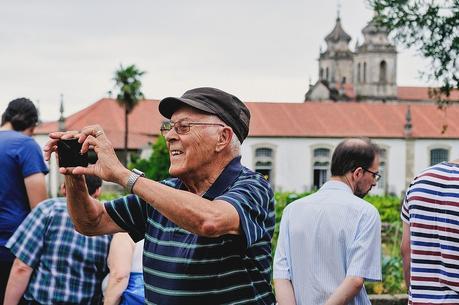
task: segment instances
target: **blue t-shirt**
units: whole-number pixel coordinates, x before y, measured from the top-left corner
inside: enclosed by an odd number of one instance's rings
[[[238,157],[229,164],[203,197],[210,200],[223,200],[233,205],[239,214],[241,231],[241,235],[225,235],[214,238],[199,236],[179,227],[137,196],[132,195],[105,203],[106,210],[116,223],[131,234],[134,240],[145,238],[143,261],[146,301],[150,304],[186,305],[209,304],[275,304],[271,283],[271,240],[274,229],[274,196],[268,182],[260,175],[242,166]],[[178,178],[165,180],[163,183],[177,189],[184,190],[185,186]]]
[[[37,173],[48,173],[48,169],[44,161],[42,152],[39,146],[34,139],[16,131],[0,131],[0,260],[5,261],[12,261],[14,258],[4,246],[14,232],[30,211],[28,198],[24,182],[24,178]]]

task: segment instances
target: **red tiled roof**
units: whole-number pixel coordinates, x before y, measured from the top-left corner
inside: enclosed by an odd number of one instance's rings
[[[424,101],[430,101],[432,100],[430,96],[429,95],[429,88],[427,87],[399,87],[401,86],[397,87],[397,95],[398,99],[402,100],[417,101],[415,100]],[[452,90],[448,99],[452,101],[459,101],[459,93],[458,89],[453,91]]]
[[[84,127],[90,125],[97,124],[101,125],[115,148],[119,149],[124,148],[124,109],[113,99],[107,99],[100,100],[88,107],[66,118],[65,125],[67,130],[80,130]],[[137,149],[153,141],[158,135],[161,122],[164,119],[157,110],[159,100],[143,100],[137,105],[129,116],[129,129],[128,148]],[[45,122],[35,129],[35,133],[40,134],[44,134],[58,130],[58,122]]]
[[[248,102],[247,104],[251,112],[250,136],[263,137],[339,137],[366,136],[372,138],[403,138],[406,113],[409,104],[411,108],[413,130],[411,135],[416,138],[459,138],[459,105],[454,104],[447,107],[446,114],[433,103],[426,104],[410,103],[386,103],[376,102],[372,103],[356,102],[310,101],[305,103],[280,103]],[[124,147],[124,110],[112,99],[102,99],[90,106],[68,117],[66,121],[66,129],[71,130],[79,130],[85,126],[93,124],[99,124],[103,127],[114,146],[119,149]],[[130,126],[129,148],[138,149],[151,142],[159,135],[159,129],[163,117],[158,113],[158,100],[143,100],[133,111],[129,117]],[[36,130],[37,135],[57,130],[57,122],[42,123]],[[442,135],[442,127],[445,123],[448,127],[446,132]]]
[[[406,113],[408,108],[408,103],[371,103],[355,102],[312,101],[303,103],[247,103],[252,116],[249,136],[284,137],[341,137],[364,136],[372,138],[403,138]],[[446,109],[446,114],[434,104],[415,104],[410,104],[412,117],[412,136],[418,138],[459,138],[459,105],[451,105]],[[443,135],[442,127],[445,123],[449,126]]]

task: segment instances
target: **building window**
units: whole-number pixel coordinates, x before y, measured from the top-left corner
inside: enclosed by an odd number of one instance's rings
[[[273,182],[274,174],[273,176],[274,168],[274,147],[269,147],[268,148],[269,144],[261,145],[257,145],[254,149],[254,170],[264,176],[266,180],[268,180],[273,186]]]
[[[323,71],[324,73],[323,68],[320,68],[319,77],[321,81],[323,78]]]
[[[270,148],[257,148],[255,152],[255,156],[258,157],[267,157],[271,158],[272,156],[272,149]]]
[[[360,83],[361,81],[361,65],[362,64],[358,63],[357,68],[357,82]]]
[[[448,149],[441,148],[437,148],[435,149],[431,149],[430,154],[430,164],[431,166],[449,160],[449,153]]]
[[[342,77],[342,82],[340,83],[345,84],[346,82],[346,77]]]
[[[363,64],[363,83],[366,83],[366,77],[367,69],[367,65],[365,61]]]
[[[330,163],[330,149],[326,148],[317,148],[313,150],[313,187],[316,189],[320,188],[328,179]]]
[[[325,71],[326,71],[325,74],[326,74],[325,77],[326,80],[329,81],[329,68],[327,67]]]
[[[380,65],[379,78],[379,82],[382,83],[386,83],[387,79],[387,65],[385,60],[381,61]]]

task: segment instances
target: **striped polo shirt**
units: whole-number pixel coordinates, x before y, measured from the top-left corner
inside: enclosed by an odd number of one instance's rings
[[[431,304],[459,304],[459,165],[443,162],[427,169],[414,179],[408,190],[401,212],[401,217],[404,222],[410,225],[410,237],[411,255],[410,278],[411,283],[409,300],[412,305]]]
[[[262,176],[242,166],[239,157],[233,159],[203,197],[210,200],[223,200],[233,205],[236,209],[240,218],[241,235],[226,235],[215,238],[202,237],[180,228],[136,195],[130,195],[104,204],[106,210],[117,224],[130,233],[134,240],[145,238],[143,262],[146,300],[147,304],[184,304],[188,305],[199,304],[275,304],[271,286],[271,240],[274,228],[274,201],[272,189]],[[177,189],[185,189],[184,185],[178,178],[164,180],[163,183]]]

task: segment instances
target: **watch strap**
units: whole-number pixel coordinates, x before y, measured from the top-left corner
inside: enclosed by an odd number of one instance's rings
[[[140,177],[144,177],[145,175],[144,173],[139,170],[135,169],[133,169],[128,179],[126,186],[126,190],[127,192],[132,194],[133,193],[132,191],[135,184]]]

